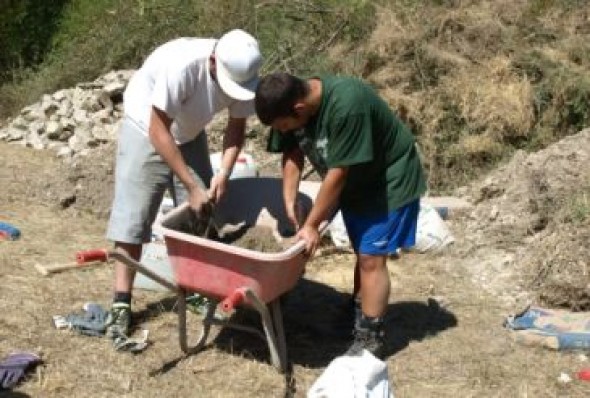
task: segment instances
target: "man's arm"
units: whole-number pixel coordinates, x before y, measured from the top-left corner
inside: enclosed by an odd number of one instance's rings
[[[152,144],[158,153],[168,165],[172,171],[180,180],[186,188],[189,194],[189,201],[192,208],[200,212],[203,206],[208,200],[207,193],[202,189],[198,185],[192,176],[183,158],[179,149],[174,140],[170,131],[172,120],[166,113],[156,107],[152,107],[149,129],[149,137]]]
[[[306,241],[306,252],[310,255],[314,254],[319,244],[320,239],[318,229],[320,224],[329,217],[336,208],[338,204],[339,198],[345,183],[348,172],[348,167],[343,167],[339,168],[333,168],[329,169],[321,185],[313,206],[303,226],[297,236]]]
[[[217,203],[225,192],[227,182],[234,166],[237,158],[243,146],[245,133],[246,122],[246,118],[233,118],[229,117],[223,140],[223,150],[220,169],[218,173],[213,178],[210,185],[209,196]]]
[[[304,155],[302,151],[298,146],[294,149],[283,153],[282,162],[283,186],[283,198],[287,216],[296,229],[299,230],[301,221],[299,218],[299,212],[297,198],[298,190],[304,163]]]

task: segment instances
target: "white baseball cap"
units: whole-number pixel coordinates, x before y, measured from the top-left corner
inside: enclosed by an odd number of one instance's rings
[[[245,31],[239,29],[235,29],[224,34],[218,41],[215,49],[216,69],[217,80],[222,90],[233,99],[245,101],[254,99],[255,91],[259,81],[258,71],[262,63],[262,59],[257,40]]]

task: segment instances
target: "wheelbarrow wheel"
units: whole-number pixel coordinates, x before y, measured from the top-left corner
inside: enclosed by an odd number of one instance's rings
[[[203,349],[207,341],[212,324],[212,320],[217,306],[213,303],[210,303],[207,307],[207,312],[202,322],[202,327],[200,331],[200,334],[195,345],[193,346],[189,346],[188,341],[186,315],[187,310],[186,307],[186,293],[182,288],[178,295],[179,338],[179,343],[182,350],[187,355],[196,353]]]

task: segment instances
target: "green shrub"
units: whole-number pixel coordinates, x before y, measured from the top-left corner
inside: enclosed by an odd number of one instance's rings
[[[558,139],[576,132],[590,125],[590,77],[586,71],[575,69],[562,62],[551,60],[537,50],[517,56],[513,62],[513,67],[525,78],[530,79],[533,84],[536,122],[534,127],[534,131],[528,144],[531,149],[539,149]]]
[[[563,221],[575,224],[580,224],[590,220],[590,187],[587,186],[582,189],[573,197],[568,200],[562,210],[562,217]]]
[[[55,0],[51,1],[39,0],[21,0],[19,1],[10,1],[3,3],[0,15],[0,64],[0,84],[13,81],[18,77],[18,71],[24,68],[34,67],[43,61],[50,48],[51,37],[57,31],[63,8],[68,0]]]
[[[243,28],[259,38],[266,61],[262,71],[285,70],[298,74],[309,74],[330,70],[327,52],[331,45],[342,41],[352,43],[362,40],[372,29],[374,12],[370,2],[355,0],[327,0],[274,2],[247,0],[218,0],[214,2],[202,0],[72,0],[60,11],[59,30],[54,34],[49,30],[46,37],[51,49],[40,65],[33,65],[33,73],[20,67],[11,72],[11,81],[0,88],[0,117],[8,116],[45,93],[72,86],[79,82],[92,80],[112,69],[124,69],[137,68],[145,57],[158,45],[173,38],[185,36],[218,37],[231,28]],[[4,98],[9,92],[11,99]]]

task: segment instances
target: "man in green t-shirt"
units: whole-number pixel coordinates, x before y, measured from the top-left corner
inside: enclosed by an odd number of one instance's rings
[[[262,123],[272,127],[268,143],[269,152],[283,152],[283,192],[287,215],[298,231],[297,236],[305,241],[308,254],[313,255],[320,241],[318,227],[322,221],[329,219],[339,207],[342,213],[349,237],[356,255],[354,296],[357,312],[354,328],[355,340],[347,353],[356,355],[366,349],[382,359],[386,354],[383,321],[390,293],[390,282],[386,264],[387,257],[401,248],[408,248],[414,245],[420,196],[426,191],[426,183],[413,135],[372,88],[358,79],[345,77],[325,76],[303,80],[286,73],[274,73],[263,78],[256,91],[255,104],[257,114]],[[310,213],[304,221],[298,219],[296,196],[306,156],[322,177],[322,183]]]

